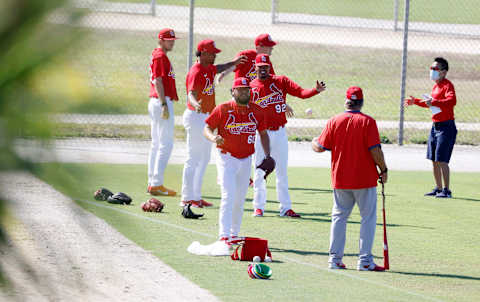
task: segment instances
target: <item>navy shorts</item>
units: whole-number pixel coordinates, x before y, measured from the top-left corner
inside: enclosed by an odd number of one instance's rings
[[[433,161],[442,162],[448,163],[451,157],[452,151],[456,140],[457,130],[454,120],[447,120],[449,121],[438,122],[434,122],[431,129],[430,135],[428,139],[427,158]]]

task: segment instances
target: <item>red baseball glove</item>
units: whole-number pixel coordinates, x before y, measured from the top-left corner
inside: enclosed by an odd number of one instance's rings
[[[147,201],[143,203],[142,203],[141,207],[143,211],[148,212],[160,212],[163,210],[164,206],[164,204],[158,200],[154,198],[152,198]]]

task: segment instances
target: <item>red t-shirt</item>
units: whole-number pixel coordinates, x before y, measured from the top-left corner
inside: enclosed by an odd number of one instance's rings
[[[162,78],[162,82],[164,89],[164,94],[169,97],[173,100],[178,101],[175,80],[175,74],[172,66],[167,56],[160,47],[153,50],[150,62],[150,98],[158,98],[158,94],[155,90],[154,83],[155,79]]]
[[[441,112],[438,113],[432,116],[432,122],[441,122],[449,120],[454,120],[454,107],[456,104],[456,96],[454,86],[448,79],[444,79],[433,86],[431,94],[432,100],[431,105],[441,108]],[[415,99],[415,104],[422,107],[429,107],[420,99]]]
[[[214,79],[217,72],[216,66],[212,64],[206,67],[203,66],[199,63],[195,63],[191,68],[187,75],[186,80],[187,96],[188,96],[189,91],[197,91],[198,93],[197,99],[200,103],[201,100],[201,111],[204,113],[210,113],[215,107],[215,94]],[[191,110],[195,110],[188,100],[187,107]]]
[[[255,152],[255,141],[256,131],[262,131],[266,129],[265,121],[262,113],[257,107],[250,104],[247,106],[238,106],[234,100],[232,100],[219,105],[215,108],[206,120],[206,123],[213,129],[218,129],[218,134],[224,138],[224,144],[216,147],[228,153],[237,158],[244,158],[249,156]]]
[[[326,150],[331,150],[331,172],[332,186],[336,189],[359,189],[375,187],[379,176],[373,159],[369,149],[380,145],[380,141],[379,134],[376,122],[373,118],[358,111],[348,111],[330,118],[321,134],[315,141],[321,147]]]
[[[242,51],[237,54],[237,57],[243,55],[247,56],[247,61],[246,63],[237,65],[235,69],[234,70],[235,73],[234,78],[244,77],[248,79],[250,81],[252,81],[257,78],[257,73],[255,67],[255,59],[257,55],[257,51],[253,49],[252,50],[248,50]],[[271,74],[275,74],[273,67],[273,66],[270,61],[270,72]]]
[[[252,102],[260,107],[264,110],[265,117],[267,121],[267,128],[276,128],[282,126],[287,123],[286,114],[286,95],[289,94],[303,99],[312,97],[318,93],[316,89],[304,89],[284,75],[281,76],[271,75],[268,79],[261,81],[258,78],[249,83],[252,90]]]

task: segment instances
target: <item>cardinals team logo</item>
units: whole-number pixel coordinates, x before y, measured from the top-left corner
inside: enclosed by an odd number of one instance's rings
[[[175,73],[172,66],[170,66],[170,70],[168,74],[168,76],[173,77],[171,78],[175,79]]]
[[[255,67],[255,60],[252,60],[253,65],[252,65],[250,69],[246,74],[246,77],[250,80],[248,81],[252,81],[257,78],[257,73]]]
[[[266,96],[260,97],[257,88],[252,89],[253,97],[253,102],[262,108],[266,108],[267,106],[271,104],[280,103],[284,102],[284,99],[282,91],[276,87],[274,83],[272,83],[269,88],[272,92]]]
[[[225,129],[231,133],[232,134],[239,135],[243,133],[250,134],[255,134],[256,130],[257,121],[254,115],[251,111],[248,116],[249,120],[249,122],[244,122],[236,123],[235,120],[235,116],[231,114],[229,114],[229,116],[225,125]]]
[[[207,74],[204,75],[204,76],[206,79],[206,81],[204,89],[202,91],[203,94],[209,95],[213,95],[214,91],[214,86],[213,82],[211,82],[210,78],[207,77]]]

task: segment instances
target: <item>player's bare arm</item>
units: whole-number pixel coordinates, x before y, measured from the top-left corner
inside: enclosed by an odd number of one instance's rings
[[[224,140],[222,136],[219,135],[214,133],[214,129],[213,129],[208,125],[206,125],[204,129],[204,136],[210,141],[214,143],[219,146],[223,145],[224,144]]]
[[[312,141],[312,147],[313,151],[320,153],[324,152],[326,150],[322,148],[317,142],[317,138],[314,138]]]
[[[322,92],[326,89],[326,85],[322,80],[320,83],[317,79],[316,83],[316,87],[315,88],[319,94],[320,93]]]
[[[287,104],[286,105],[286,112],[285,112],[287,117],[290,118],[294,117],[295,116],[293,108]]]
[[[243,64],[247,62],[248,61],[246,56],[242,55],[237,57],[232,61],[222,64],[220,64],[216,65],[217,71],[217,73],[221,73],[232,67],[234,67],[239,64]]]
[[[225,77],[226,76],[230,73],[235,69],[235,66],[231,66],[231,67],[222,72],[217,75],[216,80],[216,84],[218,85]]]
[[[190,103],[195,109],[195,110],[197,113],[201,112],[201,99],[199,102],[198,97],[198,92],[194,90],[190,90],[188,94],[188,99]]]
[[[374,161],[376,165],[379,169],[380,170],[379,175],[383,183],[386,183],[388,179],[388,171],[387,167],[385,163],[384,156],[383,152],[380,146],[377,146],[371,149],[370,148],[370,152]]]
[[[159,77],[154,80],[154,84],[155,90],[158,96],[160,102],[162,106],[162,118],[164,119],[168,119],[169,117],[169,112],[166,99],[165,96],[164,88],[163,86],[162,79]]]
[[[264,130],[259,132],[260,138],[264,152],[266,157],[269,157],[270,155],[270,142],[268,134],[266,130]]]

